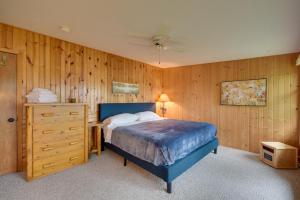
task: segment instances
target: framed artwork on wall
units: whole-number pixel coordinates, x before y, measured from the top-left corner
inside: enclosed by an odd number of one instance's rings
[[[265,78],[261,79],[249,80],[229,81],[225,81],[221,83],[221,105],[228,105],[249,106],[266,106],[267,102],[267,80],[268,79]]]
[[[126,83],[113,81],[112,84],[112,89],[113,94],[139,94],[139,85],[137,84]]]

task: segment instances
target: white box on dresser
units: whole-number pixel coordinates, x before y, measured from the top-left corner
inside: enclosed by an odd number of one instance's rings
[[[28,181],[44,176],[64,170],[73,166],[87,162],[88,158],[88,134],[87,105],[78,103],[55,103],[53,104],[25,104],[26,108],[26,141],[27,163],[26,173]]]

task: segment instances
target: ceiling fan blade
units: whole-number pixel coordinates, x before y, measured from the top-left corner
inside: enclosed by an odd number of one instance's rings
[[[178,40],[170,39],[168,42],[169,44],[174,45],[180,45],[178,46],[185,44],[183,42]]]
[[[166,36],[170,35],[171,29],[170,27],[164,24],[162,24],[162,26],[161,24],[157,30],[155,35],[166,35]]]
[[[148,35],[133,33],[129,33],[128,36],[135,39],[143,40],[147,40],[147,41],[151,40],[152,37]]]
[[[184,48],[176,47],[177,48],[174,47],[166,46],[162,49],[169,51],[171,51],[181,53],[185,52]]]
[[[182,53],[186,51],[183,49],[172,49],[170,50],[175,52]]]
[[[131,42],[128,44],[136,46],[149,48],[153,48],[153,45],[151,44],[147,44],[135,43]]]
[[[169,26],[165,25],[161,25],[157,28],[159,29],[156,29],[155,34],[147,35],[148,34],[132,33],[128,33],[128,36],[134,38],[138,39],[151,40],[155,37],[158,36],[162,36],[166,38],[169,38],[170,28]]]

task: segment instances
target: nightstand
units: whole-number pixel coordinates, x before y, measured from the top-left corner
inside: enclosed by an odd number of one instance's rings
[[[92,140],[93,142],[92,146],[89,152],[90,153],[97,153],[98,156],[102,155],[101,154],[101,129],[103,125],[102,123],[98,122],[90,122],[89,125],[89,127],[91,127]]]
[[[267,164],[275,168],[297,169],[298,167],[298,150],[297,148],[283,143],[277,142],[263,142],[261,143],[260,152],[260,159]]]

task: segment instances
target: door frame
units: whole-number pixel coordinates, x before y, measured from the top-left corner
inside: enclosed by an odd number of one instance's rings
[[[22,171],[23,171],[23,160],[23,131],[23,106],[25,102],[25,100],[23,97],[23,80],[22,78],[24,66],[23,66],[26,60],[25,54],[24,51],[16,50],[17,49],[0,48],[0,52],[15,54],[16,56],[16,111],[17,117],[16,115],[17,121],[16,125],[17,143],[17,172]]]

